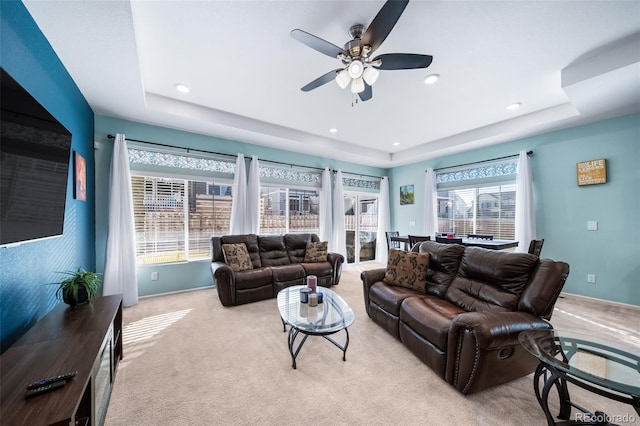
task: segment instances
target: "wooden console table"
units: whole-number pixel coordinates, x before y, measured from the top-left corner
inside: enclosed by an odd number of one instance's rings
[[[62,302],[36,324],[0,357],[0,399],[1,405],[0,420],[3,425],[92,425],[103,424],[118,362],[122,359],[122,295],[96,297],[89,303],[72,308]],[[44,394],[25,399],[27,385],[41,379],[58,375],[75,370],[78,374],[67,382],[65,386]]]

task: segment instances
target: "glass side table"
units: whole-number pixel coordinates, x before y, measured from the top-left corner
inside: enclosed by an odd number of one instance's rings
[[[622,342],[609,341],[582,334],[550,329],[525,331],[519,334],[519,340],[522,346],[540,361],[534,375],[534,388],[538,402],[545,414],[549,425],[603,425],[610,424],[611,418],[604,413],[597,411],[593,413],[571,401],[567,384],[568,382],[597,394],[614,400],[632,405],[640,418],[640,357],[637,350]],[[548,404],[549,392],[555,385],[560,401],[560,407],[558,416],[559,422],[555,421]],[[572,406],[579,410],[574,420],[570,420]],[[542,380],[542,389],[539,387]]]

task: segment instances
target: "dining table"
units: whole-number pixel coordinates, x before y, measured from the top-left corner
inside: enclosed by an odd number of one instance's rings
[[[463,237],[462,240],[462,245],[470,247],[479,247],[487,249],[496,250],[502,250],[510,248],[514,248],[518,246],[519,242],[512,240],[502,240],[496,239],[492,240],[484,239],[467,238]],[[410,250],[411,248],[409,245],[409,240],[408,236],[397,236],[393,237],[390,237],[390,240],[404,244],[405,250]]]

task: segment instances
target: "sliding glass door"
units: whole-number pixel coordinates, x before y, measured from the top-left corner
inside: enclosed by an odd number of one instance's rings
[[[347,255],[347,263],[352,264],[356,264],[362,262],[375,260],[378,225],[378,199],[375,195],[360,193],[345,193],[344,199],[345,207],[345,224]]]

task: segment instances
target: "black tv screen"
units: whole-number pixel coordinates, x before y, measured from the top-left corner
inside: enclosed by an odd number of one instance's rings
[[[61,235],[63,230],[71,145],[71,133],[59,122],[35,99],[1,67],[0,112],[1,131],[0,136],[0,173],[1,177],[0,194],[0,246],[31,240],[46,238]]]

